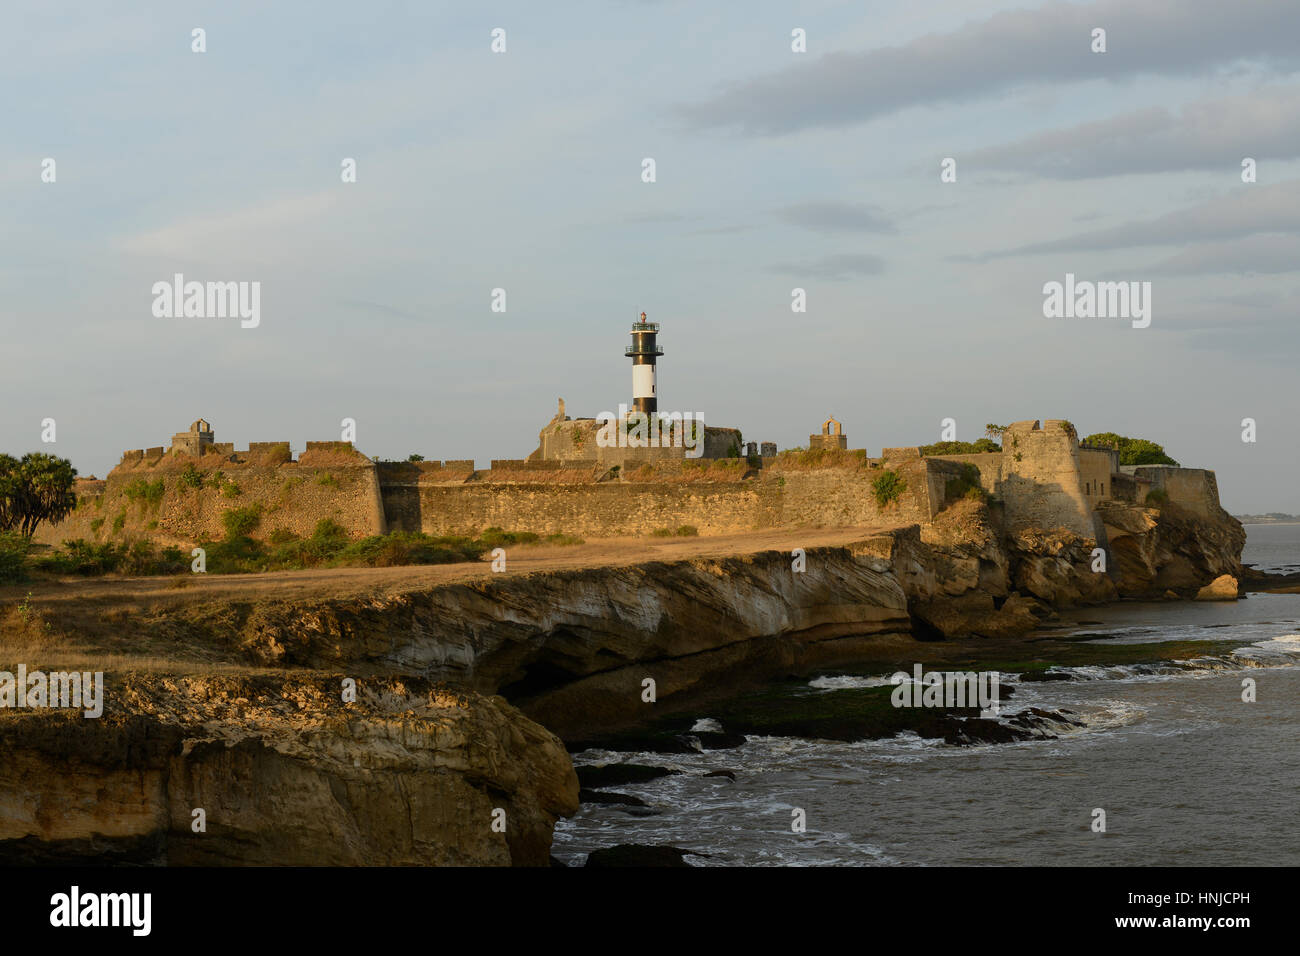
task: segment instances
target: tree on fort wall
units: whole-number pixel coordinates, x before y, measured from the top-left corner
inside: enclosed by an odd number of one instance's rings
[[[1120,456],[1120,465],[1167,465],[1178,468],[1180,463],[1168,456],[1162,446],[1149,440],[1131,438],[1113,433],[1097,433],[1084,438],[1084,444],[1118,449]]]
[[[29,540],[41,522],[57,523],[76,507],[75,483],[76,471],[67,460],[42,453],[30,453],[19,459],[0,453],[0,532],[17,532]]]

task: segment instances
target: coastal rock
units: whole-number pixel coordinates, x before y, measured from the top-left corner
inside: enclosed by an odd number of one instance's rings
[[[500,700],[410,681],[360,680],[356,704],[340,703],[340,678],[248,677],[166,677],[134,673],[107,691],[104,716],[90,721],[63,711],[0,711],[0,862],[60,864],[113,861],[160,865],[547,865],[554,822],[578,809],[578,781],[559,739]],[[194,833],[195,808],[204,811],[206,831]],[[496,810],[504,811],[504,833],[491,826]]]
[[[1238,579],[1225,573],[1199,590],[1195,596],[1195,600],[1202,601],[1235,601],[1238,597]]]
[[[1102,502],[1098,507],[1107,535],[1111,570],[1119,595],[1125,597],[1157,597],[1171,590],[1176,596],[1189,597],[1221,576],[1241,577],[1240,555],[1245,542],[1245,531],[1237,520],[1220,508],[1203,516],[1170,503],[1157,509],[1116,502]]]
[[[675,847],[638,844],[620,844],[615,846],[596,850],[590,853],[585,863],[585,867],[690,867],[683,857],[691,851]]]

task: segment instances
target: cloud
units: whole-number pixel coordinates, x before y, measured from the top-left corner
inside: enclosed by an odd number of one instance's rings
[[[769,271],[806,278],[841,280],[856,276],[877,275],[884,271],[885,262],[882,258],[867,254],[837,254],[798,264],[781,264],[770,267]]]
[[[295,253],[310,247],[312,235],[320,229],[324,217],[338,202],[338,189],[318,193],[251,205],[223,214],[190,218],[139,234],[119,238],[113,242],[114,249],[132,255],[160,257],[178,261],[205,262],[228,260],[274,261],[283,252],[286,241],[304,244],[293,246]]]
[[[1162,108],[1142,109],[1102,120],[1036,134],[1017,141],[976,151],[963,158],[967,169],[974,167],[1022,172],[1046,178],[1077,179],[1129,174],[1208,169],[1239,173],[1243,157],[1285,159],[1300,157],[1300,85],[1260,90],[1252,93],[1189,104],[1176,114]]]
[[[1229,239],[1265,233],[1300,233],[1300,180],[1292,180],[1274,185],[1241,184],[1225,196],[1188,208],[1143,221],[1133,221],[1117,227],[1082,233],[1063,239],[1034,243],[969,258],[978,261],[1022,255],[1062,252],[1108,250],[1153,245],[1179,245],[1189,242]]]
[[[836,201],[812,201],[785,207],[777,211],[777,216],[786,222],[819,232],[868,232],[890,234],[896,233],[896,227],[874,207],[856,203]]]
[[[1179,253],[1147,269],[1145,273],[1156,274],[1202,275],[1213,274],[1276,274],[1300,271],[1300,235],[1276,235],[1268,234],[1199,245]]]
[[[1097,78],[1123,80],[1145,74],[1202,76],[1216,67],[1252,58],[1280,66],[1300,64],[1300,6],[1277,0],[1105,0],[1093,4],[1053,3],[1030,10],[1006,11],[947,33],[926,35],[903,45],[857,53],[837,52],[738,84],[700,103],[679,106],[675,112],[689,128],[738,129],[746,135],[780,135],[806,129],[847,126],[909,107],[930,103],[970,101],[1028,85],[1084,81]],[[1091,53],[1091,30],[1102,24],[1107,29],[1108,53]]]

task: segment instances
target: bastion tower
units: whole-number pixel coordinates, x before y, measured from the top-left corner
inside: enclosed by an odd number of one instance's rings
[[[633,359],[633,411],[652,413],[657,411],[656,376],[656,358],[664,352],[655,342],[660,325],[646,321],[646,313],[642,312],[639,321],[632,325],[633,344],[625,349],[625,354]]]

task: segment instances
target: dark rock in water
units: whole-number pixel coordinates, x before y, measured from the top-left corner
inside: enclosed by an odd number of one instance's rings
[[[552,854],[549,859],[549,866],[552,868],[567,868],[568,865],[558,859]]]
[[[619,806],[617,809],[631,816],[640,817],[647,817],[660,815],[663,810],[646,806]]]
[[[1027,672],[1020,675],[1020,682],[1037,682],[1060,681],[1068,681],[1074,679],[1070,673],[1059,672],[1038,671],[1040,672]]]
[[[585,867],[690,867],[682,857],[690,851],[674,847],[637,844],[621,844],[616,846],[596,850],[589,854]]]
[[[734,771],[726,770],[715,770],[703,774],[704,777],[726,777],[735,782],[736,778],[736,774]]]
[[[1040,738],[1041,735],[1031,733],[1026,729],[1022,729],[994,720],[984,719],[954,720],[949,721],[946,732],[942,735],[945,743],[954,746],[968,746],[987,743],[1005,743]]]
[[[746,741],[745,735],[740,733],[722,732],[697,732],[693,735],[698,737],[704,750],[731,749],[743,745]]]
[[[627,794],[582,788],[579,794],[579,803],[616,804],[639,807],[649,806],[644,801],[637,797]]]
[[[647,765],[615,763],[596,766],[575,766],[581,788],[586,789],[622,785],[632,783],[642,783],[662,777],[682,773],[678,770]]]

